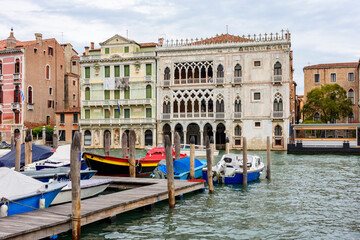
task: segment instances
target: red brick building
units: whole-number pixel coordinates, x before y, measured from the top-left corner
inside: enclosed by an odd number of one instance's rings
[[[71,62],[71,57],[78,54],[73,50],[73,54],[70,58],[66,56],[64,47],[57,42],[55,38],[46,39],[42,39],[42,34],[38,33],[35,34],[35,40],[29,41],[17,41],[12,30],[10,36],[6,39],[0,41],[0,134],[1,141],[10,141],[11,136],[16,136],[23,135],[24,130],[45,125],[55,126],[55,111],[62,110],[70,103],[64,101],[66,82],[64,81],[65,75],[65,62]]]

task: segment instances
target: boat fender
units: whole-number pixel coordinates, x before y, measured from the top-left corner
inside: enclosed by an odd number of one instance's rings
[[[136,167],[136,170],[139,175],[142,171],[142,166],[140,162],[139,161]]]
[[[39,198],[39,207],[40,209],[44,209],[45,207],[45,198],[41,198],[40,200]]]
[[[8,214],[8,206],[5,204],[4,203],[1,207],[1,217],[6,217]]]

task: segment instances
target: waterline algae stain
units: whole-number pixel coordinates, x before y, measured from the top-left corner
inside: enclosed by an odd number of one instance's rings
[[[206,193],[184,195],[183,200],[177,200],[175,209],[169,209],[166,201],[156,204],[153,211],[135,210],[118,216],[116,224],[110,224],[104,221],[89,225],[82,228],[82,239],[255,239],[360,239],[360,156],[320,155],[293,155],[282,152],[271,152],[271,158],[272,169],[271,181],[267,180],[265,174],[261,176],[260,180],[249,184],[246,190],[240,185],[214,185],[215,190],[213,196]],[[266,162],[266,151],[250,151],[249,154],[260,155]],[[71,236],[67,233],[59,235],[59,239],[67,239]],[[224,151],[221,151],[215,162],[219,161]],[[138,151],[140,157],[144,151]],[[233,153],[242,153],[237,150]]]

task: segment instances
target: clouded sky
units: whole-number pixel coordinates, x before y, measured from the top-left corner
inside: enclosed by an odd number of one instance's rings
[[[230,34],[241,35],[278,32],[282,29],[289,29],[292,34],[292,48],[294,52],[294,78],[298,85],[298,94],[303,94],[303,67],[307,65],[335,62],[357,62],[360,57],[360,1],[354,0],[244,0],[182,0],[178,1],[162,0],[14,0],[0,0],[0,40],[8,37],[11,27],[13,27],[16,39],[22,41],[33,40],[35,31],[43,34],[43,38],[50,38],[54,37],[61,43],[70,42],[80,54],[84,51],[84,46],[89,46],[91,41],[99,43],[117,34],[125,36],[128,30],[128,37],[140,43],[145,42],[157,42],[158,37],[163,37],[167,39],[184,38],[205,38],[226,32],[226,24]]]

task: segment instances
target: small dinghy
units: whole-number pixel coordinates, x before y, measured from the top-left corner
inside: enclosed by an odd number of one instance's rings
[[[12,215],[32,211],[41,208],[47,208],[51,203],[60,191],[66,184],[55,181],[46,184],[5,167],[1,167],[0,170],[0,200],[1,216],[3,217]]]
[[[109,186],[112,181],[113,180],[107,179],[91,179],[87,180],[82,180],[80,181],[81,195],[81,199],[88,198],[92,197],[101,193]],[[71,202],[72,198],[72,192],[71,181],[65,181],[66,185],[60,192],[56,197],[51,204],[51,205],[60,204],[68,202]]]
[[[20,173],[38,180],[42,182],[49,182],[50,179],[56,179],[59,181],[65,181],[69,179],[70,177],[70,168],[68,167],[58,167],[60,168],[49,169],[37,171],[25,171]],[[97,171],[88,168],[84,170],[80,170],[80,176],[81,180],[89,179],[94,175],[95,175]]]
[[[213,183],[236,184],[243,184],[243,159],[242,154],[225,154],[219,162],[212,168],[213,176]],[[248,155],[247,158],[247,181],[250,182],[259,179],[260,175],[264,168],[264,164],[261,160],[260,156]],[[203,167],[203,179],[207,179],[207,169]]]
[[[175,179],[185,180],[190,179],[190,157],[187,157],[173,161],[174,176],[174,180]],[[150,175],[154,178],[158,178],[162,179],[166,178],[167,175],[166,160],[162,160],[161,162],[160,160],[158,167],[154,170],[152,175]],[[205,160],[201,161],[195,158],[194,160],[195,170],[195,179],[201,178],[202,176],[202,169],[207,166],[207,164]]]

